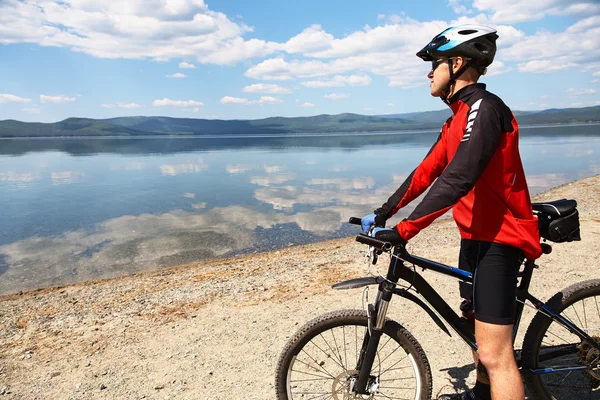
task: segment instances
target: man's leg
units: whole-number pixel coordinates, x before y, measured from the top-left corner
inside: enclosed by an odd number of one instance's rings
[[[524,389],[521,377],[514,356],[512,338],[512,333],[513,325],[496,325],[475,320],[475,327],[476,341],[478,345],[478,350],[479,362],[486,368],[491,384],[492,400],[524,400]],[[478,370],[478,380],[480,375]]]

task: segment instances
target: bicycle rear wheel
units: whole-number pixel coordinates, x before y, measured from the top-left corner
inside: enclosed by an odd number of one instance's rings
[[[357,367],[363,339],[367,331],[367,316],[364,310],[342,310],[328,313],[309,321],[287,343],[281,355],[277,366],[275,383],[278,400],[373,399],[410,399],[421,400],[430,399],[432,390],[430,366],[423,350],[414,337],[397,322],[386,320],[368,385],[371,395],[355,395],[350,389],[352,382],[358,379],[359,371]]]
[[[600,400],[600,352],[556,322],[539,312],[532,321],[524,338],[522,357],[524,368],[544,368],[577,367],[586,366],[586,370],[575,370],[560,372],[545,373],[526,377],[525,382],[535,395],[534,399],[575,400],[591,399]],[[573,285],[554,295],[546,304],[589,335],[600,341],[600,280],[590,280]]]

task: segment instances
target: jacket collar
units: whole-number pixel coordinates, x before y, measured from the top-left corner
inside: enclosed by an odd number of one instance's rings
[[[466,103],[471,96],[476,92],[483,90],[486,90],[486,85],[482,83],[476,83],[465,86],[461,89],[450,98],[449,98],[448,102],[454,114],[457,112],[460,104],[462,103]]]

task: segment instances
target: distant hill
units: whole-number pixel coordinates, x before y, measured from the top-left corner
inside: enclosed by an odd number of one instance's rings
[[[335,115],[322,115],[290,118],[276,117],[254,120],[218,120],[145,116],[111,118],[107,119],[71,118],[55,123],[29,123],[12,120],[0,121],[0,137],[53,137],[76,136],[129,136],[152,135],[219,135],[323,133],[345,132],[349,133],[364,132],[382,132],[425,129],[438,129],[451,115],[450,109],[413,113],[368,116],[364,115],[347,113]],[[560,109],[551,109],[538,112],[514,112],[520,125],[600,122],[600,106],[582,108]]]

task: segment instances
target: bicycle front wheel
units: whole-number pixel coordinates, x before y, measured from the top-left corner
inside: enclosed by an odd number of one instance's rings
[[[562,372],[543,373],[526,377],[526,383],[537,399],[552,400],[592,399],[600,400],[600,351],[539,311],[531,323],[524,338],[522,357],[524,369],[558,369]],[[600,342],[600,280],[590,280],[573,285],[554,295],[546,304],[596,340]]]
[[[421,400],[430,399],[432,390],[430,366],[423,350],[414,337],[404,328],[394,321],[386,320],[373,365],[367,387],[370,395],[356,395],[350,391],[360,372],[357,368],[360,363],[359,357],[364,338],[367,331],[367,316],[364,310],[342,310],[328,313],[309,321],[288,341],[278,362],[275,382],[278,400],[373,399],[408,399]]]

